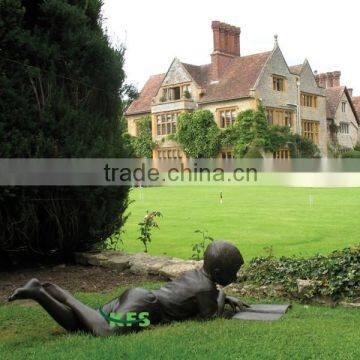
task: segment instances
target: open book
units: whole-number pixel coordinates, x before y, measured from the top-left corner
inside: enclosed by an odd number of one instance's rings
[[[256,305],[251,305],[250,308],[247,308],[237,313],[233,317],[233,319],[244,320],[272,321],[280,319],[287,311],[291,306],[290,304],[284,305],[277,305],[261,304]]]

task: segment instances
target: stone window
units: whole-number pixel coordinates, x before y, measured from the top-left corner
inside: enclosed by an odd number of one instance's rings
[[[312,95],[303,93],[301,95],[301,106],[310,107],[316,108],[317,106],[317,97],[316,95]]]
[[[302,135],[307,138],[311,140],[316,144],[319,144],[319,123],[318,121],[302,120]]]
[[[349,134],[349,124],[347,123],[342,123],[344,122],[340,123],[340,133],[345,134]]]
[[[273,158],[276,159],[286,159],[290,158],[290,150],[287,148],[283,148],[285,149],[281,149],[273,153]]]
[[[345,113],[346,111],[346,102],[344,102],[346,101],[342,102],[342,112]]]
[[[268,123],[271,125],[276,125],[281,126],[288,127],[292,129],[294,121],[293,120],[293,112],[288,110],[278,109],[268,108],[266,109],[267,113]]]
[[[218,110],[218,114],[219,118],[220,128],[226,128],[234,124],[236,120],[236,108],[229,108],[225,109],[222,109]]]
[[[285,78],[280,76],[274,75],[273,76],[273,90],[275,91],[284,92],[285,90]]]
[[[158,159],[181,159],[182,157],[182,151],[178,148],[163,148],[157,150],[157,155]]]
[[[190,89],[190,84],[185,84],[181,85],[169,87],[166,87],[162,89],[162,95],[160,100],[161,102],[166,101],[170,101],[177,100],[191,96]]]
[[[176,132],[177,120],[177,118],[180,113],[178,112],[170,112],[168,113],[163,113],[159,115],[156,116],[157,134],[158,135],[167,135],[172,134]]]
[[[223,148],[222,150],[221,148],[220,154],[222,159],[233,159],[235,158],[234,154],[234,150],[230,148]]]

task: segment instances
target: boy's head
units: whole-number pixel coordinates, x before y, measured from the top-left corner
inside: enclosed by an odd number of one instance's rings
[[[225,241],[219,240],[211,243],[206,249],[204,256],[204,270],[210,275],[212,280],[220,285],[225,286],[235,281],[237,272],[244,263],[243,257],[237,248],[233,245]]]

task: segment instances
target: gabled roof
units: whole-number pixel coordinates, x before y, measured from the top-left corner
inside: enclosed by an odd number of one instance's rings
[[[354,104],[345,86],[340,86],[338,87],[333,87],[327,88],[325,89],[327,104],[327,118],[330,119],[334,119],[339,105],[344,94],[346,95],[353,112],[358,123],[359,123],[359,117],[357,112],[354,106]]]
[[[326,93],[327,107],[327,118],[332,119],[336,118],[335,117],[336,112],[343,95],[345,88],[344,86],[339,86],[341,87],[336,87],[326,88],[325,93]]]
[[[355,109],[359,118],[360,118],[360,96],[356,97],[353,97],[352,100]]]
[[[152,75],[145,84],[143,88],[140,93],[139,97],[133,101],[126,111],[125,115],[137,114],[150,112],[151,108],[151,102],[153,98],[157,93],[164,79],[165,74]]]
[[[299,64],[299,65],[290,66],[289,68],[291,73],[296,75],[300,75],[303,68],[303,64]]]
[[[189,74],[196,83],[202,88],[206,88],[208,84],[210,77],[211,68],[211,64],[201,65],[195,65],[184,63],[182,63],[182,64],[188,72]]]
[[[269,52],[261,53],[252,55],[232,58],[225,70],[223,75],[219,81],[211,83],[208,79],[205,95],[201,98],[199,102],[202,103],[232,99],[250,96],[250,90],[253,89],[267,61],[273,52]]]

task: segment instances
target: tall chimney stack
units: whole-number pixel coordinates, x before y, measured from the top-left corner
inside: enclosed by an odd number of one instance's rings
[[[325,88],[339,87],[340,85],[341,72],[339,71],[333,71],[335,72],[330,72],[318,74],[315,75],[316,83],[317,81],[318,86]]]
[[[224,23],[217,21],[212,22],[213,37],[214,47],[212,55],[211,53],[212,71],[212,80],[215,81],[220,79],[225,69],[229,62],[232,58],[240,56],[240,28]]]
[[[334,87],[338,87],[340,86],[340,82],[341,72],[339,71],[334,71],[333,74],[333,85]]]

